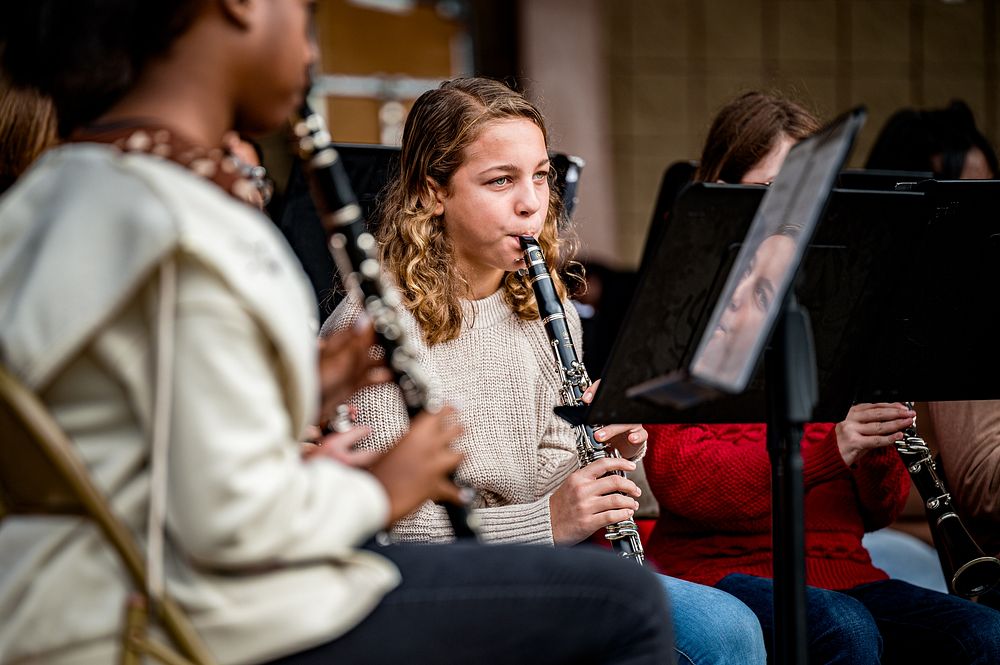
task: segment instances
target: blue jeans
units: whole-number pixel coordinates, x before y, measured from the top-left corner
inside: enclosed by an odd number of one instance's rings
[[[659,580],[666,591],[670,604],[674,630],[675,648],[679,665],[763,665],[766,660],[765,646],[760,625],[755,615],[746,605],[727,593],[710,587],[658,574]]]
[[[352,630],[328,643],[272,661],[281,665],[317,665],[322,663],[436,665],[506,665],[517,663],[657,665],[674,663],[669,615],[666,600],[650,572],[597,548],[557,548],[522,545],[453,544],[372,546],[374,551],[395,563],[403,582],[384,597],[379,605]]]
[[[839,592],[806,587],[806,612],[810,663],[910,665],[917,663],[984,665],[1000,663],[1000,612],[964,599],[915,586],[906,582],[891,579],[863,585]],[[732,573],[715,586],[739,598],[753,610],[763,627],[770,655],[773,632],[773,584],[771,579]]]
[[[977,599],[978,603],[1000,610],[1000,587],[997,587],[983,594]]]

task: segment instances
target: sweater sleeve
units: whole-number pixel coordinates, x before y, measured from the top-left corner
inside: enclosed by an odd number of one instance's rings
[[[579,468],[579,455],[577,450],[575,429],[558,417],[551,414],[545,432],[539,443],[536,495],[546,496],[554,492],[571,473]]]
[[[758,531],[762,521],[770,520],[771,506],[770,463],[766,447],[766,431],[764,425],[654,425],[648,426],[650,435],[649,452],[644,463],[649,484],[661,507],[667,511],[710,529],[729,531]],[[812,487],[845,472],[846,467],[830,441],[826,431],[807,426],[802,448],[806,492]]]
[[[485,540],[492,542],[531,543],[552,543],[547,493],[531,503],[477,508],[473,511],[480,523],[480,530]],[[391,383],[365,387],[351,398],[351,404],[357,408],[358,423],[369,426],[373,432],[358,445],[370,450],[387,451],[408,431],[409,422],[404,403],[397,387]],[[391,530],[393,537],[402,542],[444,542],[454,539],[454,533],[444,509],[432,502],[425,502],[420,508],[395,523]],[[556,486],[569,471],[560,474],[575,458],[575,447],[566,443],[566,435],[556,435],[544,437],[539,456],[543,475]],[[360,306],[351,298],[347,298],[337,308],[323,327],[323,334],[329,334],[353,325],[360,313]]]
[[[850,470],[859,501],[859,507],[866,531],[873,531],[889,525],[896,519],[904,507],[910,488],[910,479],[905,467],[894,446],[885,446],[868,452],[852,465]]]

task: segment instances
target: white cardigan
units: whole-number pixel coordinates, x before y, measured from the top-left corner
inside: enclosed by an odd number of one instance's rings
[[[153,403],[157,269],[167,259],[178,267],[171,433],[168,455],[166,570],[168,590],[185,608],[221,663],[248,663],[266,660],[333,639],[361,621],[400,579],[387,560],[356,548],[385,524],[389,506],[382,487],[369,474],[325,460],[302,463],[297,440],[315,414],[318,401],[314,305],[299,266],[276,230],[264,217],[178,165],[142,154],[123,154],[106,146],[79,144],[51,150],[0,202],[0,358],[43,398],[124,520],[141,536],[145,534],[149,488],[147,462]],[[124,571],[91,525],[67,518],[7,518],[0,527],[0,662],[113,663],[127,587]],[[222,566],[245,570],[240,576],[214,575],[208,570]]]

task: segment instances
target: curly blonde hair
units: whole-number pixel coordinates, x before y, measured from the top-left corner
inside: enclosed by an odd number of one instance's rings
[[[438,88],[423,93],[415,102],[406,120],[398,174],[390,184],[380,208],[378,238],[383,266],[395,279],[405,303],[420,325],[426,342],[433,345],[456,339],[461,331],[463,319],[461,300],[470,296],[469,283],[458,269],[451,244],[439,217],[434,215],[434,193],[431,182],[445,189],[465,158],[465,149],[473,143],[489,123],[497,120],[526,119],[538,126],[548,148],[548,136],[541,112],[520,94],[500,82],[483,78],[459,78],[444,82]],[[551,185],[547,214],[538,238],[560,297],[566,298],[568,288],[558,274],[564,266],[572,239],[558,237],[557,223],[563,213],[562,201]],[[507,272],[502,285],[503,296],[520,320],[530,320],[539,317],[532,289],[516,272]]]

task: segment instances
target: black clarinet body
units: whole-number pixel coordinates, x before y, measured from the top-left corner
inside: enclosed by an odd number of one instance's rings
[[[329,247],[346,288],[356,294],[373,325],[377,344],[383,349],[387,364],[401,392],[410,419],[422,411],[434,412],[441,408],[431,389],[431,385],[408,340],[399,315],[402,305],[398,290],[384,278],[378,258],[376,239],[368,230],[359,204],[339,155],[334,147],[322,118],[304,103],[292,125],[298,154],[304,164],[311,194],[328,240]],[[461,488],[466,496],[463,504],[442,503],[457,539],[480,539],[476,518],[469,509],[475,493],[469,488]]]
[[[561,399],[565,406],[583,406],[582,395],[592,383],[575,349],[566,320],[565,311],[554,286],[542,251],[535,238],[523,235],[520,239],[524,252],[525,272],[535,296],[540,316],[556,361],[561,381]],[[630,519],[605,526],[605,537],[618,555],[642,565],[644,561],[644,551],[635,522]],[[575,426],[577,434],[577,446],[581,467],[605,457],[618,456],[617,452],[595,438],[593,428],[586,424]]]
[[[951,496],[945,485],[944,478],[939,474],[929,446],[918,435],[915,423],[904,431],[904,438],[896,443],[896,447],[923,502],[926,514],[948,587],[953,593],[966,597],[976,597],[1000,583],[1000,561],[995,557],[986,555],[972,537],[954,509]],[[907,403],[907,408],[912,408],[912,403]]]

